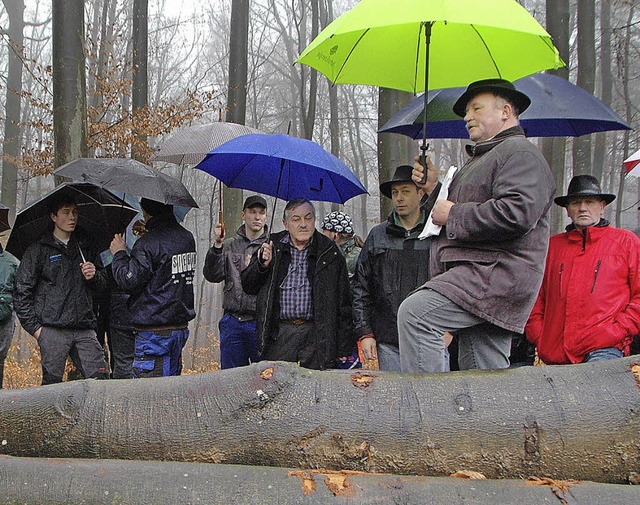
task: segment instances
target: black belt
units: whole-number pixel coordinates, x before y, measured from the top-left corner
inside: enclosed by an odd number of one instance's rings
[[[310,319],[305,319],[299,318],[297,319],[289,319],[285,320],[281,319],[280,322],[282,324],[287,324],[300,325],[304,324],[311,323],[314,321]]]

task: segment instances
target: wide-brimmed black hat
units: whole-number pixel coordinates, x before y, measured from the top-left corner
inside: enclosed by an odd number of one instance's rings
[[[380,184],[380,190],[385,197],[391,198],[391,188],[393,183],[402,182],[406,182],[415,183],[412,179],[412,175],[413,167],[409,165],[401,165],[396,168],[393,177],[388,181],[384,182]]]
[[[572,178],[567,191],[567,195],[557,197],[553,200],[558,206],[566,207],[570,198],[573,197],[584,197],[595,196],[603,200],[609,205],[616,197],[615,195],[602,193],[601,187],[597,178],[590,175],[577,175]]]
[[[517,90],[513,84],[507,80],[494,78],[477,81],[470,84],[453,106],[454,113],[461,117],[465,116],[467,103],[475,96],[482,93],[489,92],[506,98],[512,102],[518,110],[518,115],[526,110],[531,103],[530,98],[525,94]]]

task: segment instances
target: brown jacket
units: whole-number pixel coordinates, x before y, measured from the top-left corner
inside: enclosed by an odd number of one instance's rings
[[[432,243],[431,256],[432,279],[423,286],[435,290],[470,312],[500,327],[513,331],[522,332],[539,290],[542,279],[549,238],[548,212],[555,190],[555,182],[551,170],[539,150],[525,138],[521,127],[514,127],[499,134],[494,138],[467,148],[471,158],[455,175],[450,186],[448,199],[456,203],[451,209],[446,226]]]

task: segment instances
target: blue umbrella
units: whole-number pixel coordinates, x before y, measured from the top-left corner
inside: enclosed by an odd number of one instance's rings
[[[356,176],[343,162],[314,142],[282,134],[248,134],[233,139],[210,151],[196,168],[206,172],[220,180],[229,187],[250,190],[285,200],[302,197],[310,200],[343,203],[355,196],[368,192]]]
[[[588,92],[564,79],[555,75],[538,73],[525,77],[514,82],[515,88],[531,97],[532,104],[520,117],[520,122],[528,137],[578,136],[598,132],[632,129],[616,113]],[[453,105],[467,88],[448,88],[428,92],[429,109],[427,130],[429,138],[468,138],[468,133],[463,120],[452,111]],[[421,95],[415,99],[393,116],[379,131],[404,134],[415,139],[422,139],[424,101]]]

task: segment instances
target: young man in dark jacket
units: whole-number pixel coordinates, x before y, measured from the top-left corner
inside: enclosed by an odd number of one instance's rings
[[[426,222],[426,215],[420,206],[422,194],[412,179],[412,166],[403,165],[396,168],[392,179],[381,184],[380,189],[382,194],[393,200],[394,208],[387,221],[376,226],[369,233],[357,263],[353,305],[354,330],[356,338],[360,340],[364,357],[368,359],[378,358],[380,370],[400,371],[400,358],[398,345],[397,314],[398,308],[406,296],[429,279],[429,251],[431,239],[418,240]]]
[[[255,317],[256,296],[243,292],[240,276],[241,272],[249,263],[252,256],[267,238],[267,201],[259,195],[252,195],[245,200],[241,217],[243,224],[238,228],[236,236],[223,242],[224,236],[221,224],[216,225],[214,230],[216,239],[214,244],[207,253],[203,273],[207,280],[214,283],[225,282],[223,298],[224,314],[219,323],[220,339],[220,354],[221,368],[226,369],[250,364],[258,361],[258,352]]]
[[[68,198],[61,198],[53,201],[50,207],[50,216],[53,223],[53,231],[44,235],[26,250],[17,271],[14,298],[15,310],[23,328],[37,340],[40,347],[43,385],[61,382],[64,374],[67,356],[71,353],[76,366],[85,378],[108,379],[108,372],[103,351],[96,337],[96,321],[90,289],[97,290],[106,290],[106,277],[96,275],[95,263],[97,256],[89,239],[76,229],[78,217],[78,206]]]
[[[241,274],[243,288],[248,293],[257,295],[257,327],[259,348],[262,359],[297,362],[305,368],[318,369],[335,368],[337,358],[343,358],[351,354],[353,346],[350,286],[345,259],[335,242],[315,230],[315,210],[311,202],[305,199],[293,199],[285,206],[283,223],[286,231],[272,235],[270,242],[266,243],[254,254],[249,265]]]
[[[130,255],[126,252],[125,242],[119,234],[115,236],[110,248],[114,256],[112,267],[113,278],[119,287],[131,295],[128,304],[131,314],[131,322],[135,329],[135,355],[133,367],[135,378],[180,375],[182,368],[182,351],[189,335],[188,322],[195,317],[193,282],[196,264],[196,250],[193,235],[179,224],[174,215],[172,206],[142,198],[141,205],[148,232],[136,241]]]

